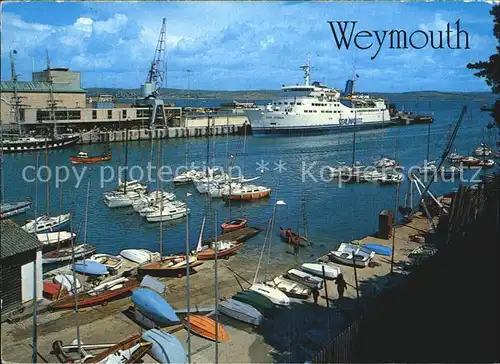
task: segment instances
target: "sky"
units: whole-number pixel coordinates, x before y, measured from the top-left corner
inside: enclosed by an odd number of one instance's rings
[[[46,2],[16,3],[2,2],[1,64],[2,80],[10,79],[9,50],[16,49],[16,70],[22,80],[31,80],[32,69],[40,70],[46,67],[46,49],[50,55],[51,67],[66,67],[81,72],[83,88],[98,87],[139,88],[146,78],[154,53],[163,17],[167,17],[167,60],[166,87],[216,90],[279,89],[283,84],[292,85],[303,82],[303,74],[299,67],[310,59],[312,78],[335,88],[343,88],[346,79],[357,73],[356,89],[369,92],[399,92],[428,90],[469,92],[489,90],[484,81],[475,77],[465,66],[469,62],[488,59],[498,43],[493,35],[493,18],[489,13],[492,4],[481,2],[425,2],[419,3],[373,2],[94,2]],[[460,28],[468,32],[470,49],[388,49],[386,44],[373,61],[376,44],[369,50],[337,48],[328,21],[357,21],[356,30],[406,30],[409,34],[415,30],[431,31],[446,30],[447,22],[454,26],[460,18]]]

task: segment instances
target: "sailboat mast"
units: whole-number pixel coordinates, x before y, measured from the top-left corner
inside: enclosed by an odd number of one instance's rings
[[[37,316],[37,268],[36,270],[37,264],[37,258],[34,263],[33,296],[33,339],[32,346],[33,350],[32,355],[32,362],[35,363],[37,362],[37,321],[38,323]],[[38,181],[35,181],[35,217],[34,215],[35,222],[35,236],[36,234],[36,226],[38,206]],[[39,152],[37,152],[36,167],[37,172],[39,168]]]
[[[50,185],[47,178],[47,182],[45,182],[46,186],[46,212],[47,216],[50,216]],[[49,167],[49,160],[48,149],[47,138],[45,141],[45,163],[47,167],[48,169]]]
[[[246,149],[247,131],[247,126],[245,122],[244,127],[244,137],[243,150],[242,167],[242,178],[244,178],[245,174],[245,161]]]
[[[126,194],[127,190],[127,185],[128,167],[128,125],[125,130],[126,131],[125,142],[125,160],[124,179],[124,194]]]
[[[355,164],[355,154],[356,148],[355,150],[356,144],[356,131],[354,131],[353,133],[353,137],[352,154],[352,165],[354,168]]]
[[[20,121],[20,109],[21,103],[17,88],[18,80],[18,76],[15,69],[15,64],[14,55],[18,53],[15,49],[10,52],[11,66],[11,77],[13,84],[13,96],[12,100],[14,105],[15,122],[18,126],[18,132],[20,137],[22,134],[22,129]]]
[[[217,232],[217,213],[218,212],[214,211],[214,224],[215,224],[214,228],[215,232],[214,241],[214,248],[215,256],[214,263],[215,285],[215,363],[217,364],[219,361],[219,355],[218,344],[219,340],[218,333],[218,304],[219,300],[218,277],[218,255]]]
[[[189,255],[190,257],[189,240],[190,235],[189,232],[189,213],[186,216],[186,239],[185,243],[186,265],[186,299],[187,315],[186,313],[187,321],[187,340],[186,338],[187,344],[187,360],[188,364],[191,364],[191,338],[190,315],[190,268]],[[186,212],[188,208],[188,202],[187,198],[189,194],[186,194]]]
[[[86,201],[85,210],[84,231],[84,243],[88,242],[87,241],[87,230],[88,214],[89,200],[90,182],[90,177],[88,178],[87,191]]]
[[[79,318],[78,307],[78,301],[77,280],[75,268],[75,254],[74,239],[71,239],[72,266],[73,286],[72,288],[74,292],[73,293],[75,306],[75,315],[76,333],[76,337],[78,348],[78,352],[80,356],[82,351],[80,336]],[[70,220],[70,232],[73,232],[72,225],[72,214]],[[88,196],[89,191],[87,191]]]
[[[159,246],[160,260],[163,252],[163,192],[161,192],[160,199],[160,217],[161,215],[160,222],[159,242]],[[157,190],[160,190],[160,172],[159,164],[160,166],[161,145],[161,139],[159,139],[158,142],[158,150],[157,163],[158,167],[157,180]]]
[[[427,155],[426,159],[427,163],[429,162],[430,152],[430,137],[431,125],[429,122],[428,126],[427,145]]]
[[[50,119],[53,123],[53,136],[56,137],[57,135],[57,127],[55,113],[55,109],[57,105],[57,101],[54,99],[53,86],[53,78],[51,72],[50,64],[50,60],[47,49],[46,51],[47,65],[47,69],[49,88],[49,100],[48,102],[50,110]]]

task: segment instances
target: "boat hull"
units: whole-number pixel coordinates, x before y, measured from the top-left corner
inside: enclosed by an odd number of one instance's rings
[[[88,259],[83,260],[85,261],[81,261],[75,262],[73,269],[78,273],[85,275],[104,275],[109,273],[107,267],[103,264],[97,261]]]
[[[271,190],[267,190],[265,191],[254,192],[242,193],[233,193],[229,195],[223,195],[222,197],[226,199],[237,201],[244,201],[260,199],[266,198],[270,197]]]
[[[312,289],[316,288],[319,289],[323,289],[323,280],[320,278],[306,272],[295,269],[290,269],[285,275],[285,277]]]
[[[221,301],[218,306],[219,310],[226,315],[236,319],[240,321],[248,323],[253,325],[258,326],[263,322],[264,317],[257,309],[250,305],[233,299],[226,299],[228,300]]]
[[[142,335],[142,339],[152,343],[149,353],[152,357],[160,363],[186,363],[186,355],[183,346],[175,336],[157,329],[152,329],[147,331]]]
[[[180,323],[179,319],[172,308],[163,297],[156,292],[150,289],[141,287],[132,292],[132,301],[140,313],[157,324],[162,325],[170,325]]]
[[[79,134],[78,136],[74,136],[57,139],[40,140],[32,141],[28,141],[21,143],[11,143],[4,141],[2,148],[2,153],[15,153],[24,152],[39,151],[47,149],[59,149],[75,145],[80,138]]]
[[[265,316],[268,317],[272,316],[275,307],[273,303],[266,297],[260,294],[249,290],[239,292],[231,297],[236,300],[250,305],[253,307]]]
[[[76,156],[72,156],[71,155],[70,160],[72,164],[89,164],[102,162],[111,161],[112,159],[111,155],[108,156],[101,156],[91,157],[81,158]]]
[[[352,259],[349,259],[341,257],[340,257],[334,254],[329,254],[328,256],[329,258],[332,262],[342,264],[348,266],[354,266],[358,268],[365,268],[367,265],[369,261],[368,260],[364,261],[361,259],[357,259],[355,256],[354,263]]]
[[[222,324],[218,324],[216,330],[216,321],[208,317],[204,316],[194,315],[190,315],[189,319],[190,330],[200,336],[213,341],[224,342],[229,340],[229,337],[227,333]],[[187,327],[188,322],[187,317],[184,320],[184,326]]]
[[[249,289],[257,293],[262,295],[271,301],[273,304],[281,306],[290,306],[290,301],[288,296],[278,289],[270,287],[264,284],[257,283],[252,285]]]
[[[69,261],[72,260],[72,253],[71,248],[67,248],[60,250],[56,250],[42,255],[42,264],[51,264]],[[96,251],[96,247],[86,244],[75,247],[75,259],[83,258],[91,255]]]
[[[32,202],[30,201],[26,201],[28,202],[8,203],[2,203],[0,209],[0,219],[8,218],[23,213],[31,208]]]
[[[379,244],[373,244],[367,243],[369,244],[362,244],[362,246],[375,252],[376,254],[386,256],[391,256],[392,254],[392,248]]]
[[[248,220],[244,219],[234,219],[223,222],[221,225],[221,228],[224,234],[225,233],[235,231],[243,228],[248,226]]]
[[[129,294],[132,290],[138,287],[140,283],[137,279],[131,279],[124,283],[122,287],[112,290],[104,291],[95,295],[85,294],[87,293],[77,295],[78,308],[83,307],[88,307],[100,304],[122,298]],[[50,306],[50,308],[55,309],[66,309],[75,307],[74,297],[72,296],[53,302]]]
[[[186,275],[186,265],[178,267],[169,267],[163,266],[161,262],[154,262],[149,264],[142,266],[138,268],[138,272],[140,276],[148,275],[158,277],[176,277],[180,278]],[[190,274],[196,273],[196,271],[191,270],[192,269],[202,264],[202,261],[197,261],[190,263]]]
[[[241,248],[243,245],[243,243],[239,243],[228,249],[218,251],[217,254],[217,258],[229,258],[230,256],[235,254],[237,250]],[[215,259],[216,254],[214,249],[210,248],[205,250],[198,253],[197,258],[200,260],[210,260]]]
[[[333,266],[325,264],[305,263],[301,265],[302,270],[315,275],[319,277],[323,277],[323,271],[322,266],[326,267],[325,268],[325,274],[324,274],[326,279],[335,279],[341,271],[340,272],[340,268]]]

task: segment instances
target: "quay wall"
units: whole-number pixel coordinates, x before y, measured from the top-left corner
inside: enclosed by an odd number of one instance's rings
[[[243,135],[246,127],[247,133],[251,133],[249,125],[244,126],[242,125],[216,125],[210,128],[200,126],[196,127],[174,127],[149,129],[143,128],[128,130],[128,140],[132,141],[156,139],[189,138],[205,137],[207,134],[211,136]],[[126,130],[119,130],[115,131],[97,131],[84,135],[79,142],[81,144],[104,143],[115,142],[122,142],[126,140]]]

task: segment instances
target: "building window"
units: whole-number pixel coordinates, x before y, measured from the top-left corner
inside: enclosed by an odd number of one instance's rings
[[[112,110],[108,110],[107,113],[108,119],[112,119]]]
[[[65,111],[55,111],[55,119],[58,120],[66,120],[67,118],[67,112]]]
[[[127,110],[122,110],[122,118],[125,119],[127,118]]]
[[[92,119],[95,119],[93,120],[97,119],[97,110],[92,110]]]
[[[24,122],[25,120],[25,110],[23,109],[19,109],[19,115],[20,121]]]
[[[300,105],[301,105],[301,102],[298,102],[295,104]]]
[[[50,120],[50,115],[49,111],[39,110],[37,110],[37,121],[41,121]]]
[[[149,109],[137,109],[136,114],[138,119],[139,118],[149,118],[151,115],[151,113]]]
[[[68,120],[80,120],[81,118],[81,111],[77,110],[71,110],[73,111],[68,111]]]

